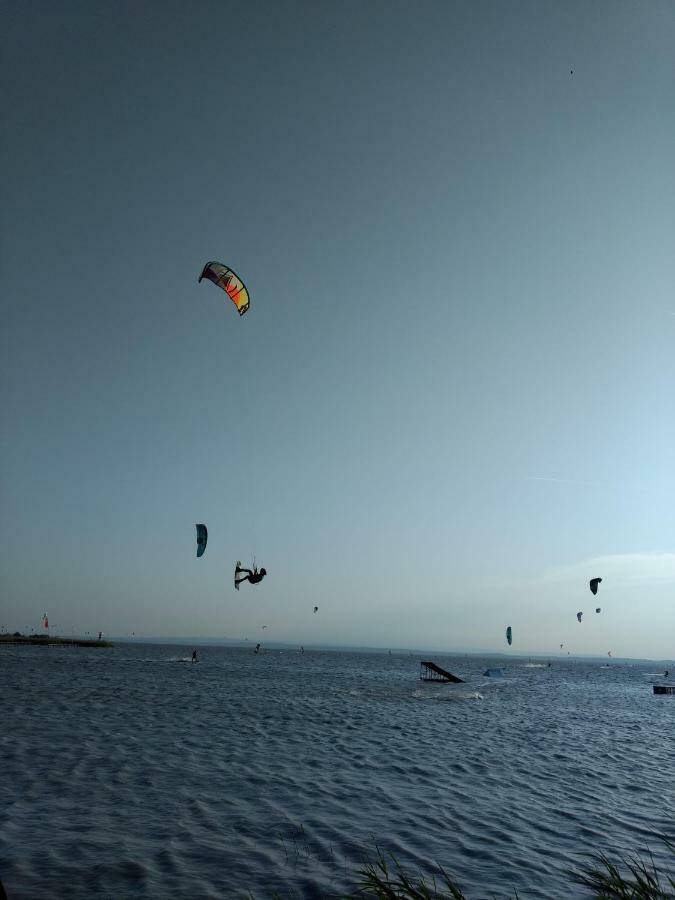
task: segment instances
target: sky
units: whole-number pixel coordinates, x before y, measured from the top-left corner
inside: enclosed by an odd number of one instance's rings
[[[184,636],[473,651],[506,651],[505,627],[513,626],[513,652],[675,658],[675,5],[669,0],[386,2],[27,2],[2,4],[2,143],[0,372],[3,410],[0,626],[38,630],[45,611],[57,632],[159,637]],[[230,265],[247,283],[252,307],[241,319],[225,294],[197,276],[209,259]],[[254,559],[269,572],[262,584],[233,591],[233,565]],[[208,551],[196,559],[195,522],[209,526]],[[596,575],[604,578],[596,598],[587,587]]]

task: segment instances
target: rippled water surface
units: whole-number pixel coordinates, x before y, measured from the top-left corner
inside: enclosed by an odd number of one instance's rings
[[[358,869],[376,842],[412,870],[431,871],[437,862],[454,875],[470,897],[570,898],[586,896],[567,876],[590,850],[653,850],[657,859],[663,853],[654,833],[675,836],[675,696],[653,696],[650,680],[655,664],[609,665],[554,662],[551,668],[526,665],[527,660],[432,656],[436,662],[467,679],[466,685],[441,686],[419,682],[419,655],[271,650],[256,656],[247,648],[202,648],[200,664],[189,664],[189,647],[121,644],[111,649],[0,646],[0,877],[11,900],[114,897],[272,897],[338,896],[355,887]],[[484,678],[486,667],[504,667],[504,678]]]

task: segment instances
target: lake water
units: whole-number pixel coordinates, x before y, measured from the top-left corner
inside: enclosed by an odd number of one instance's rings
[[[551,668],[528,665],[526,659],[426,656],[469,681],[463,685],[432,685],[419,681],[420,654],[270,650],[255,656],[251,648],[201,648],[199,665],[189,663],[191,647],[119,644],[110,650],[0,645],[0,876],[10,900],[61,898],[246,898],[338,896],[355,887],[358,870],[376,843],[410,869],[431,872],[438,863],[454,876],[471,899],[512,896],[546,900],[588,896],[567,877],[589,851],[653,850],[657,860],[666,857],[656,833],[675,838],[675,696],[653,696],[651,682],[660,668],[653,663],[626,665],[555,661]],[[487,667],[504,667],[504,678],[482,677]]]

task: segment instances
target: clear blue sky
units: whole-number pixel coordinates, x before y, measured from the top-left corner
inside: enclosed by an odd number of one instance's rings
[[[109,634],[248,636],[281,640],[474,650],[504,649],[504,628],[513,625],[515,652],[547,652],[563,642],[572,652],[675,657],[675,7],[673,2],[468,2],[15,3],[3,4],[2,105],[2,567],[0,625],[37,628],[43,612],[64,632],[102,629]],[[241,320],[223,292],[196,277],[210,258],[232,265],[250,287],[251,309]],[[233,562],[253,555],[270,573],[261,586],[232,590]],[[195,559],[195,521],[209,525],[207,555]],[[596,574],[604,578],[596,599],[586,585]]]

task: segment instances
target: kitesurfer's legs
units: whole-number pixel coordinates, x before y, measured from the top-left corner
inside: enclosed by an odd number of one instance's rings
[[[249,575],[246,575],[240,578],[235,578],[235,586],[237,586],[241,583],[245,581],[250,581]],[[249,571],[247,570],[240,570],[243,571]],[[248,573],[251,574],[253,573]]]
[[[235,571],[235,575],[236,574],[240,572],[246,572],[249,576],[253,575],[253,574],[252,570],[240,567],[238,564]]]

